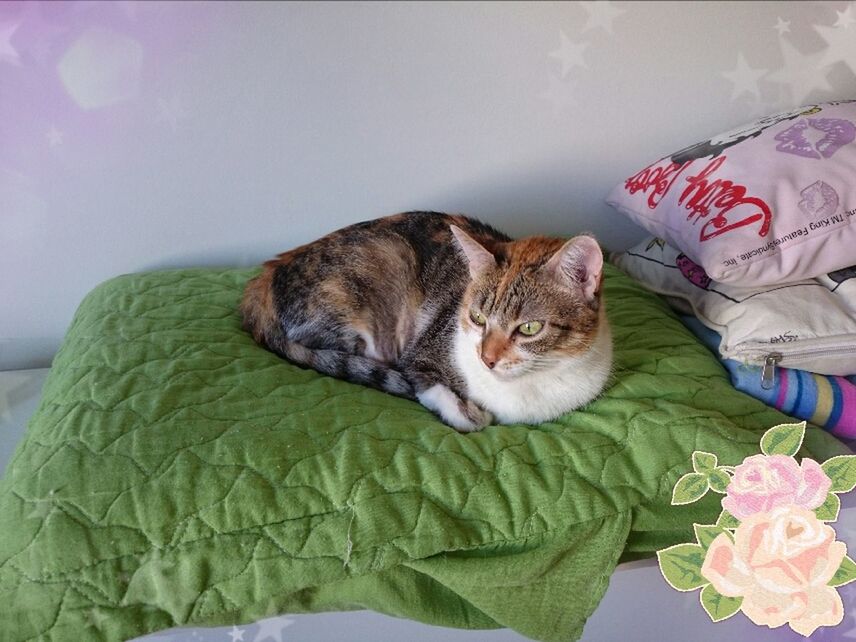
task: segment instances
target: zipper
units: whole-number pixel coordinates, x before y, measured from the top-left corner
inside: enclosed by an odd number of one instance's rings
[[[775,374],[776,366],[782,359],[782,354],[777,352],[767,354],[764,358],[764,362],[761,374],[761,387],[765,390],[769,390],[773,388],[775,384]]]
[[[783,359],[790,359],[808,356],[817,357],[845,354],[856,352],[856,346],[840,346],[835,348],[808,349],[788,351],[784,355],[780,352],[773,352],[762,354],[763,362],[761,374],[761,387],[765,390],[771,390],[775,385],[776,368]]]

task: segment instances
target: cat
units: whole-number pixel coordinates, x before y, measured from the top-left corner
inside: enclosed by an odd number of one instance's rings
[[[601,291],[603,256],[597,242],[588,234],[566,239],[534,237],[515,241],[487,224],[469,217],[431,212],[409,212],[351,225],[265,262],[260,275],[247,283],[241,305],[244,326],[258,343],[290,361],[336,377],[418,401],[459,432],[475,431],[493,423],[536,423],[551,420],[592,400],[602,392],[611,371],[612,342]]]

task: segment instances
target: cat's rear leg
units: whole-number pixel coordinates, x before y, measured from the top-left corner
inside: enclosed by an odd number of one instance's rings
[[[491,413],[479,407],[472,401],[463,399],[446,385],[440,383],[436,383],[417,392],[416,397],[422,405],[439,415],[444,422],[461,432],[470,432],[480,430],[494,421]]]

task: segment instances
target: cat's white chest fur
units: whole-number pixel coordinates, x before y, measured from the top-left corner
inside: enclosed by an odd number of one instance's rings
[[[468,333],[459,328],[456,333],[453,357],[467,384],[467,396],[480,406],[493,414],[497,423],[537,423],[554,419],[563,414],[586,404],[600,394],[610,373],[612,360],[612,343],[608,323],[604,320],[600,325],[597,337],[591,349],[579,357],[570,357],[559,366],[522,375],[512,379],[501,379],[485,366],[478,353],[480,337],[475,333]]]

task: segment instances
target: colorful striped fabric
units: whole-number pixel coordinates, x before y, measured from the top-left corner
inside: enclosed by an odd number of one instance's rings
[[[856,439],[856,377],[830,376],[784,368],[777,368],[775,384],[770,390],[764,390],[760,384],[760,367],[744,365],[732,360],[726,360],[725,365],[731,375],[735,387],[790,415],[812,422],[845,439]]]
[[[852,445],[856,443],[856,374],[847,377],[822,375],[804,371],[778,367],[775,371],[775,382],[771,389],[765,390],[761,385],[761,367],[743,364],[737,361],[720,357],[730,376],[733,384],[738,390],[757,398],[787,414],[822,427]],[[683,316],[681,320],[717,355],[721,335],[705,326],[695,317]]]

